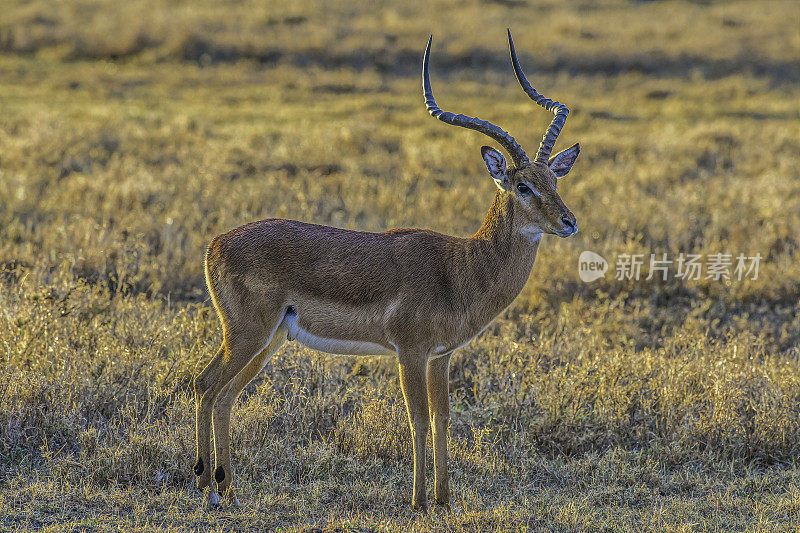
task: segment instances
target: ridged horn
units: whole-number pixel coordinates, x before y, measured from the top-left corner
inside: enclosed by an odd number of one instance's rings
[[[426,108],[430,115],[448,124],[458,126],[477,131],[486,135],[498,142],[508,152],[517,168],[521,168],[530,165],[530,161],[522,148],[509,133],[489,122],[475,117],[471,117],[461,114],[457,115],[440,109],[435,101],[431,86],[429,72],[429,59],[432,40],[432,35],[429,39],[424,55],[422,72],[423,90]]]
[[[554,113],[555,117],[550,124],[541,142],[535,158],[535,162],[547,164],[556,140],[562,129],[569,113],[569,109],[565,105],[547,98],[537,92],[527,79],[521,67],[517,57],[511,33],[509,28],[508,33],[508,37],[511,60],[516,77],[526,94],[539,105]]]

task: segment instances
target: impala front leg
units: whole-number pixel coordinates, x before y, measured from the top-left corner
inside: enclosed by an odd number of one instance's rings
[[[429,361],[427,372],[427,384],[429,408],[433,437],[433,453],[435,477],[435,498],[437,503],[445,506],[449,506],[448,445],[449,401],[449,376],[450,356],[441,356]]]
[[[399,369],[401,385],[406,404],[412,436],[414,463],[414,474],[412,504],[413,508],[422,511],[427,511],[425,472],[426,442],[429,426],[428,402],[426,373],[427,351],[406,351],[399,350]]]

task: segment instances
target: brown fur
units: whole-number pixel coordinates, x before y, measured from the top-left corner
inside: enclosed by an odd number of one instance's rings
[[[447,476],[448,372],[451,352],[475,336],[516,298],[529,277],[538,249],[539,237],[524,234],[524,230],[555,233],[565,231],[564,218],[574,223],[575,217],[564,205],[555,188],[556,177],[547,166],[535,164],[522,169],[508,169],[481,228],[471,238],[460,238],[420,229],[404,229],[378,233],[358,232],[288,220],[272,219],[247,224],[214,238],[206,255],[207,284],[224,327],[224,345],[196,379],[198,464],[207,465],[198,475],[199,488],[211,485],[210,438],[213,418],[218,493],[234,501],[229,444],[230,410],[238,394],[287,338],[282,319],[291,306],[302,329],[321,337],[372,342],[398,353],[402,390],[406,401],[414,446],[414,508],[425,509],[425,440],[431,423],[434,437],[435,499],[446,506],[450,500]],[[516,184],[522,181],[540,192],[536,198],[516,193]]]

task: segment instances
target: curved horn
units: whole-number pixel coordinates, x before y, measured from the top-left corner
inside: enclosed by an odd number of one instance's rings
[[[473,117],[466,116],[462,114],[456,115],[450,112],[444,111],[438,107],[434,98],[431,86],[429,72],[429,59],[432,40],[432,35],[429,39],[424,55],[422,76],[423,86],[423,91],[426,107],[430,115],[448,124],[462,127],[480,132],[499,142],[509,154],[517,168],[529,165],[530,161],[522,148],[509,133],[489,122]]]
[[[566,106],[556,101],[551,100],[538,93],[532,86],[527,79],[521,67],[517,57],[511,33],[509,28],[508,33],[508,37],[511,59],[515,74],[520,84],[527,95],[539,105],[554,113],[555,116],[544,135],[536,155],[535,162],[547,164],[554,145],[559,134],[565,123],[569,110]]]

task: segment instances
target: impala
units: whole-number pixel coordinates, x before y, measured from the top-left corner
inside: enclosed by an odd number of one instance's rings
[[[213,422],[216,491],[210,488],[206,501],[209,506],[219,505],[221,496],[230,504],[238,504],[232,488],[229,430],[232,406],[240,392],[287,340],[295,340],[312,349],[334,354],[398,356],[399,374],[413,440],[413,508],[426,509],[425,452],[427,433],[432,426],[436,502],[449,505],[449,488],[447,460],[449,411],[448,376],[452,352],[468,343],[517,297],[530,275],[543,233],[567,237],[577,232],[576,218],[556,192],[556,180],[569,172],[579,153],[578,143],[550,158],[550,154],[569,112],[566,106],[543,97],[531,86],[520,67],[509,30],[508,37],[512,65],[518,81],[531,99],[555,115],[543,138],[533,163],[509,133],[486,121],[441,110],[434,99],[429,76],[430,39],[425,50],[422,75],[426,111],[443,122],[481,132],[498,142],[511,156],[514,166],[508,166],[502,153],[485,145],[480,151],[498,190],[481,227],[471,238],[460,238],[422,229],[401,229],[378,233],[359,232],[289,220],[271,219],[250,223],[213,238],[205,259],[206,282],[223,327],[223,344],[195,380],[197,457],[194,469],[199,490],[211,486],[210,445]]]

